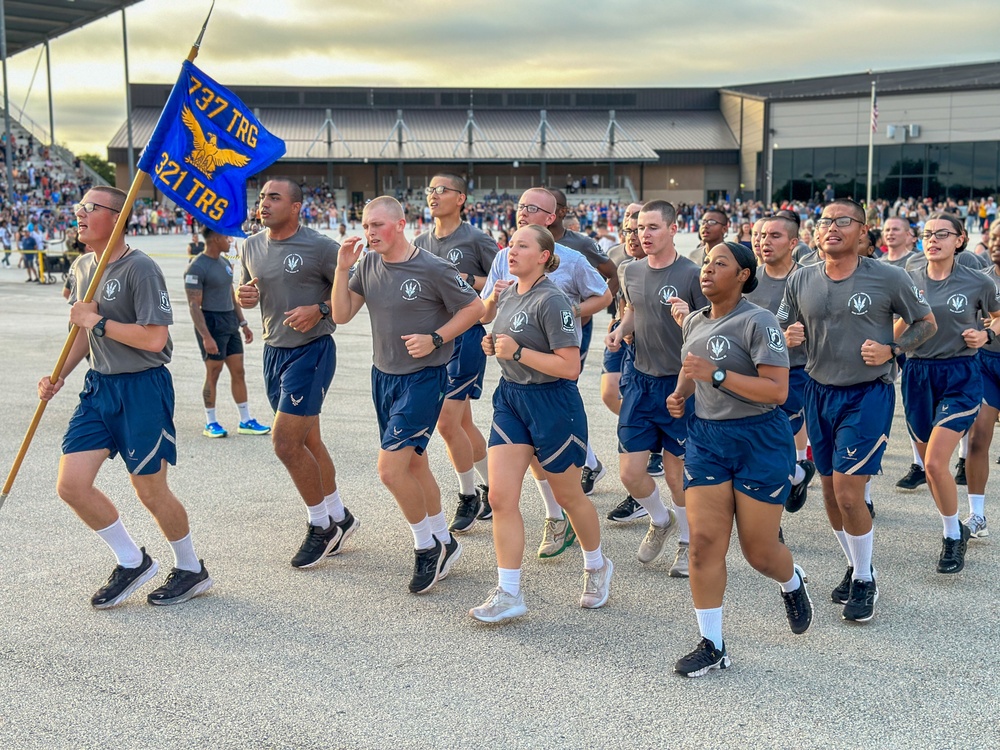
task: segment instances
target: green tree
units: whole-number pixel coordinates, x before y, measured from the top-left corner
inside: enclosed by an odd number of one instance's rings
[[[78,158],[89,166],[111,185],[115,185],[115,166],[111,163],[97,155],[89,154],[81,154]]]

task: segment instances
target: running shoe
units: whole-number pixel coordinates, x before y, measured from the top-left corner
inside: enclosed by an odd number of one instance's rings
[[[956,484],[960,486],[967,486],[966,467],[966,459],[961,457],[957,459],[956,470],[954,477]]]
[[[91,599],[92,606],[98,609],[105,609],[113,607],[119,604],[141,586],[153,578],[158,569],[158,562],[147,554],[145,548],[141,548],[142,559],[138,567],[132,568],[127,568],[120,565],[116,566],[105,584],[95,592]]]
[[[172,605],[185,602],[207,591],[214,584],[202,560],[200,570],[196,572],[173,568],[161,586],[150,593],[147,598],[148,604],[160,606]]]
[[[969,528],[971,538],[985,538],[989,536],[989,531],[987,527],[986,517],[975,514],[970,514],[962,523]]]
[[[415,550],[415,561],[413,574],[409,587],[410,593],[419,594],[429,591],[438,582],[443,558],[444,544],[435,539],[433,547]]]
[[[584,570],[584,590],[580,600],[580,607],[594,609],[602,607],[608,601],[610,590],[610,584],[614,569],[613,562],[609,558],[603,557],[604,564],[599,570]]]
[[[482,622],[493,623],[522,616],[527,613],[522,591],[515,595],[510,594],[498,585],[484,603],[477,607],[470,609],[470,616]]]
[[[576,539],[576,535],[569,521],[564,514],[562,519],[554,519],[546,518],[543,530],[543,538],[538,551],[538,557],[544,559],[556,557],[570,547]]]
[[[596,468],[592,469],[584,466],[581,473],[581,485],[585,494],[589,496],[593,494],[595,484],[603,478],[606,474],[606,469],[599,460]]]
[[[874,614],[874,606],[878,598],[878,594],[876,581],[873,577],[871,581],[852,580],[849,597],[842,614],[842,618],[847,621],[864,622],[870,621]]]
[[[807,459],[797,461],[797,465],[802,467],[805,474],[804,479],[798,484],[792,485],[791,491],[785,502],[785,510],[790,513],[798,512],[804,505],[807,498],[807,492],[809,484],[815,476],[816,470],[815,464]]]
[[[693,651],[676,662],[674,668],[675,673],[691,678],[701,677],[712,670],[722,670],[731,667],[731,661],[726,652],[725,643],[721,649],[716,648],[713,642],[704,637]]]
[[[853,574],[854,570],[853,566],[849,566],[846,571],[841,583],[831,592],[831,599],[834,604],[845,605],[849,599],[851,582],[853,579]]]
[[[206,425],[203,431],[203,436],[211,438],[223,438],[227,437],[228,433],[219,423],[215,422]]]
[[[650,477],[660,477],[664,475],[663,460],[662,453],[658,453],[652,452],[649,457],[647,465],[647,472]]]
[[[452,522],[449,527],[449,531],[453,533],[462,533],[471,529],[481,511],[481,501],[478,491],[470,495],[459,494],[458,504]]]
[[[271,427],[259,424],[254,418],[247,421],[239,423],[238,434],[251,435],[265,435],[271,433]]]
[[[795,564],[794,571],[800,581],[799,587],[791,592],[781,592],[789,625],[794,634],[801,634],[807,631],[812,621],[813,611],[812,603],[806,586],[808,579],[799,565]]]
[[[455,536],[451,536],[450,542],[444,544],[440,571],[438,576],[438,580],[444,580],[448,575],[454,563],[458,561],[462,556],[463,548],[461,544]]]
[[[680,542],[678,548],[674,561],[669,571],[668,576],[678,578],[685,578],[689,577],[689,542]]]
[[[937,567],[937,572],[944,574],[954,574],[960,572],[964,567],[968,541],[971,536],[971,529],[964,524],[960,524],[960,539],[943,538],[942,548]]]
[[[640,563],[649,565],[661,556],[669,539],[678,529],[679,525],[676,513],[672,508],[667,508],[668,516],[667,523],[662,526],[657,526],[651,522],[646,535],[638,548],[637,557]]]
[[[622,502],[606,515],[609,520],[621,523],[625,523],[648,516],[648,513],[629,493]]]
[[[902,477],[896,484],[897,488],[905,490],[913,490],[926,483],[926,476],[924,468],[916,464],[911,464],[907,474]]]
[[[489,489],[488,485],[479,485],[480,494],[482,509],[478,516],[477,515],[478,520],[490,520],[493,516],[493,512],[489,500]]]
[[[330,519],[330,524],[328,528],[307,524],[307,533],[299,549],[291,561],[292,566],[298,568],[310,568],[320,562],[337,544],[343,535],[341,527]]]
[[[326,557],[332,557],[340,554],[343,550],[344,543],[359,529],[361,525],[360,521],[354,516],[346,506],[344,507],[345,517],[341,522],[332,522],[340,527],[342,534],[327,554]]]

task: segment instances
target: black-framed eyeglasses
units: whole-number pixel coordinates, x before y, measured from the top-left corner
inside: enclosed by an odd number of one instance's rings
[[[815,224],[817,228],[828,228],[832,225],[835,225],[841,228],[849,227],[852,223],[864,224],[866,222],[847,216],[843,216],[834,218],[823,217],[816,220]]]
[[[622,231],[622,235],[625,236],[635,235],[639,234],[637,229],[626,229]]]
[[[717,220],[709,219],[704,219],[698,223],[702,226],[716,226],[724,223]]]
[[[433,194],[442,195],[446,192],[455,192],[461,194],[463,191],[441,185],[437,186],[430,186],[426,187],[424,192],[428,196]]]
[[[944,240],[951,236],[960,236],[960,233],[951,231],[944,229],[934,231],[923,231],[920,236],[923,240],[930,240],[932,237],[938,240]]]
[[[79,212],[81,209],[88,214],[93,213],[96,208],[102,208],[115,213],[120,213],[120,209],[115,209],[104,205],[93,202],[87,202],[85,203],[78,203],[73,205],[72,209],[74,214]]]
[[[551,214],[552,212],[536,205],[530,204],[522,204],[518,203],[515,209],[519,212],[523,211],[529,214],[534,214],[540,212]]]

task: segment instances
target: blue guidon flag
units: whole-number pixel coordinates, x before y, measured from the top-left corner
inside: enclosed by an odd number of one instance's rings
[[[214,81],[189,61],[184,61],[181,73],[138,164],[139,169],[151,175],[154,183],[162,192],[206,226],[223,235],[245,238],[242,226],[247,217],[246,184],[248,178],[262,171],[285,153],[285,143],[266,130],[248,107],[227,89]]]

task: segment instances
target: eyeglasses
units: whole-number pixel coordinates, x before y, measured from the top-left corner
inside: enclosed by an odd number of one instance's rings
[[[85,203],[79,203],[72,206],[72,210],[74,214],[78,213],[81,209],[88,214],[93,213],[96,208],[102,208],[116,213],[120,213],[120,209],[115,209],[104,205],[91,202],[87,202]]]
[[[523,211],[529,214],[534,214],[540,212],[551,214],[552,212],[541,207],[531,204],[517,204],[516,208],[517,212]]]
[[[717,220],[709,219],[704,219],[698,223],[702,226],[716,226],[724,223]]]
[[[622,235],[624,236],[637,235],[639,230],[635,229],[627,229],[622,231]]]
[[[428,196],[433,194],[442,195],[446,192],[454,192],[462,194],[462,191],[440,185],[431,187],[433,186],[426,187],[424,192]]]
[[[941,229],[943,230],[931,231],[924,231],[920,236],[922,239],[927,240],[931,239],[932,237],[938,240],[944,240],[950,236],[960,236],[960,233]]]
[[[834,224],[839,227],[844,228],[848,227],[855,222],[863,225],[866,222],[847,216],[843,216],[841,217],[831,218],[825,217],[817,219],[814,225],[818,228],[828,228]]]

